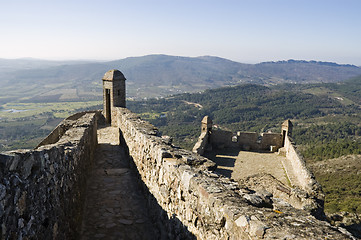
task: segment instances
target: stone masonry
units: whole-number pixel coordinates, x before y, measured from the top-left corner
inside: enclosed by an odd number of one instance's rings
[[[72,118],[65,120],[59,125],[59,129],[68,129],[64,131],[54,131],[63,133],[59,135],[52,134],[45,142],[49,142],[33,150],[20,150],[0,154],[0,239],[77,239],[80,231],[85,185],[88,171],[92,167],[94,152],[97,143],[96,132],[97,126],[96,113],[76,114],[76,118]]]

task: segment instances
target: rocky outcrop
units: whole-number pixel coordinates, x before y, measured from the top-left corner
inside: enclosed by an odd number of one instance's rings
[[[69,118],[60,124],[58,128],[35,150],[20,150],[0,154],[0,225],[1,239],[76,239],[82,215],[82,209],[84,194],[84,187],[88,170],[92,165],[94,150],[97,143],[96,132],[97,126],[96,113],[83,113]]]
[[[340,212],[338,213],[328,214],[327,217],[330,223],[333,225],[345,228],[346,229],[359,239],[361,239],[361,219],[359,215],[355,213],[345,212]]]
[[[142,120],[125,108],[115,108],[112,124],[121,130],[121,142],[128,147],[130,155],[148,192],[148,200],[153,211],[154,222],[159,222],[158,226],[165,228],[163,235],[170,239],[263,239],[350,239],[351,235],[341,228],[333,227],[325,221],[318,220],[305,211],[294,208],[280,199],[274,198],[268,192],[256,192],[241,188],[237,183],[213,173],[214,164],[207,159],[188,151],[179,149],[165,143],[159,135],[157,129]]]

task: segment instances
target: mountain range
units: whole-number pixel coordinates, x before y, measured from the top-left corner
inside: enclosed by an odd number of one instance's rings
[[[197,57],[185,57],[162,55],[149,55],[140,57],[131,57],[119,60],[105,62],[89,61],[50,61],[34,59],[20,59],[16,60],[0,59],[0,103],[15,101],[41,102],[45,101],[71,101],[100,100],[102,92],[101,79],[104,73],[111,69],[119,69],[127,77],[127,97],[135,99],[141,99],[153,97],[158,97],[187,92],[197,92],[213,88],[235,85],[242,83],[255,83],[265,85],[272,85],[284,83],[304,83],[341,82],[352,77],[361,75],[361,68],[353,65],[343,65],[326,62],[292,60],[275,62],[267,62],[256,64],[245,64],[222,58],[209,56]]]

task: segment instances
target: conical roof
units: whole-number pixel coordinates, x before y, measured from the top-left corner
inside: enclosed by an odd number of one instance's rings
[[[123,74],[119,70],[113,69],[114,70],[110,70],[105,73],[102,79],[108,81],[113,81],[126,80],[126,79]]]

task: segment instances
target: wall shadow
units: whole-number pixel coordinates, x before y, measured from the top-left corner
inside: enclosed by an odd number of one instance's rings
[[[214,170],[214,172],[219,174],[220,175],[224,176],[225,177],[231,178],[232,176],[233,170],[219,168],[217,167],[218,168]]]
[[[361,239],[361,224],[351,224],[353,225],[344,226],[344,228],[348,230],[353,236],[359,239]]]
[[[174,239],[188,239],[193,240],[197,239],[195,235],[189,231],[187,227],[179,220],[175,214],[168,218],[168,212],[159,205],[157,200],[154,196],[149,190],[145,183],[141,180],[141,176],[133,159],[129,154],[129,149],[120,130],[119,136],[120,144],[126,154],[129,161],[130,169],[135,176],[137,180],[137,184],[140,188],[147,201],[148,213],[154,225],[156,234],[155,236],[145,236],[145,239],[163,240]]]
[[[235,148],[227,148],[223,149],[217,149],[210,151],[204,153],[204,156],[217,164],[217,168],[213,171],[221,175],[226,177],[231,178],[231,177],[233,170],[231,169],[226,169],[228,168],[232,168],[235,166],[235,162],[237,158],[239,151],[239,149]]]

